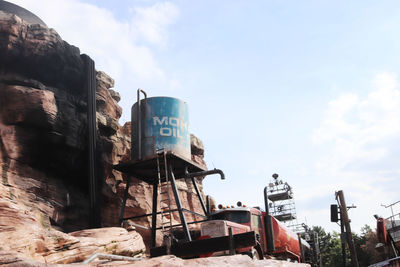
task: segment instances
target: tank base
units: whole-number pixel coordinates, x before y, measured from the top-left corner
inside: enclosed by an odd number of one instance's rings
[[[135,177],[150,184],[154,184],[157,180],[157,155],[152,155],[152,156],[145,158],[141,160],[136,160],[125,162],[115,165],[114,164],[114,169],[126,173]],[[185,171],[186,167],[189,173],[205,171],[207,169],[191,161],[173,152],[167,152],[167,159],[170,165],[174,167],[174,174],[177,179],[181,179],[185,178]]]

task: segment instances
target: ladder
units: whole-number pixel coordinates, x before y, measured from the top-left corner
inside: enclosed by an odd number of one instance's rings
[[[156,151],[157,155],[157,163],[158,185],[158,192],[160,201],[161,225],[161,230],[163,237],[164,243],[169,243],[172,239],[172,219],[171,204],[170,187],[170,183],[168,175],[167,153],[165,148],[160,150]]]

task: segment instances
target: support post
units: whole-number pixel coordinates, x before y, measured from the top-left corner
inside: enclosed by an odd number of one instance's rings
[[[173,172],[172,166],[170,164],[169,168],[170,176],[170,180],[172,187],[176,203],[178,211],[183,229],[186,239],[187,243],[188,242],[192,241],[184,213],[183,214],[182,206],[178,190],[176,186],[174,173]]]
[[[236,254],[234,241],[232,227],[230,227],[228,228],[229,240],[229,255],[234,255]]]
[[[137,139],[133,141],[133,135],[132,133],[131,136],[131,157],[132,161],[135,157],[134,154],[134,149],[137,149],[137,159],[141,160],[142,158],[142,140],[141,133],[142,135],[141,122],[141,104],[140,93],[144,94],[144,99],[147,99],[147,95],[145,91],[144,91],[140,88],[138,88],[137,93],[137,114],[136,129],[134,129],[134,125],[132,122],[131,127],[131,133],[135,132],[136,130]],[[135,106],[132,106],[131,113],[131,117],[133,121],[133,111],[134,113],[133,107]]]
[[[342,258],[342,262],[344,267],[348,266],[347,265],[346,258],[345,239],[343,238],[345,234],[344,226],[344,223],[342,215],[340,215],[340,219],[341,235],[341,242]]]
[[[126,204],[127,199],[129,190],[131,176],[128,176],[128,177],[125,190],[124,192],[123,201],[122,205],[121,210],[119,221],[120,225],[123,222],[124,218],[124,216]]]
[[[156,245],[156,237],[157,219],[157,206],[158,188],[158,184],[156,181],[153,185],[153,193],[152,212],[152,220],[151,239],[151,246],[153,249]]]
[[[210,207],[211,205],[210,200],[210,196],[207,195],[206,198],[206,202],[207,216],[208,217],[211,212],[211,207]]]
[[[264,218],[264,224],[266,233],[266,237],[267,249],[268,253],[270,253],[274,252],[275,248],[274,241],[274,235],[273,230],[272,219],[269,213],[268,196],[267,190],[268,190],[266,186],[264,189],[264,196],[265,212],[266,214]]]
[[[96,78],[95,63],[89,56],[84,54],[82,57],[85,64],[86,76],[87,102],[87,114],[88,136],[88,149],[89,153],[88,157],[89,187],[90,209],[90,214],[89,225],[94,228],[100,227],[100,212],[98,191],[98,175],[96,157],[97,126],[96,115]]]
[[[203,210],[206,216],[208,217],[208,211],[206,207],[203,199],[201,195],[198,187],[194,177],[191,177],[192,182],[198,197]]]
[[[301,240],[301,235],[300,233],[296,234],[298,235],[298,239],[300,250],[300,261],[301,263],[305,262],[305,258],[304,251]]]
[[[351,231],[350,222],[348,217],[347,208],[345,200],[343,191],[341,190],[337,192],[338,198],[339,196],[340,206],[341,218],[343,218],[343,220],[346,232],[347,240],[350,252],[352,265],[354,267],[359,267],[358,261],[357,257],[354,243]]]

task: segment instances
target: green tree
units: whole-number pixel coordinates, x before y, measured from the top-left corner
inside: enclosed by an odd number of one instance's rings
[[[342,266],[341,247],[341,242],[338,233],[334,232],[332,233],[334,234],[326,233],[322,227],[318,226],[313,226],[313,230],[317,232],[319,237],[320,243],[320,249],[321,255],[322,265],[328,267],[333,267]]]
[[[361,234],[352,233],[357,255],[358,261],[360,267],[368,266],[379,261],[383,260],[382,256],[375,249],[377,242],[376,234],[369,225],[365,225],[365,226],[361,228]],[[313,226],[313,230],[317,232],[319,236],[320,244],[321,257],[322,261],[322,266],[327,267],[339,267],[343,266],[342,257],[342,252],[340,234],[334,231],[333,233],[326,233],[322,227],[318,226]],[[350,267],[351,259],[347,244],[346,245],[346,261],[348,266]]]

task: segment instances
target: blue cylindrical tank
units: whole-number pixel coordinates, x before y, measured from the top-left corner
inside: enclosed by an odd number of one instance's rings
[[[156,151],[164,149],[169,152],[173,152],[188,159],[191,158],[189,125],[188,114],[188,106],[185,102],[176,98],[168,97],[153,97],[140,100],[141,140],[138,140],[137,121],[137,102],[132,107],[132,160],[143,159],[155,155]],[[139,141],[141,144],[141,156],[139,159]]]

